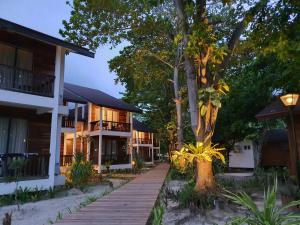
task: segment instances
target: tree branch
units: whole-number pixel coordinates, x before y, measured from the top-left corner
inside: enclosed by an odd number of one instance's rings
[[[264,8],[267,4],[269,0],[260,0],[256,5],[251,8],[246,12],[244,17],[242,21],[238,23],[229,40],[227,46],[228,44],[228,53],[224,58],[224,59],[221,65],[220,63],[219,70],[219,76],[223,76],[224,72],[228,65],[234,50],[243,32],[247,27],[248,25],[253,19],[257,12]]]

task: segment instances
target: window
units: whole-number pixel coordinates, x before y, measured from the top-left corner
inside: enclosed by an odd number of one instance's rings
[[[27,121],[23,119],[18,119],[12,118],[0,117],[0,153],[4,154],[5,153],[25,153],[27,149]]]
[[[32,71],[33,59],[33,53],[27,50],[21,49],[14,46],[8,45],[7,45],[0,43],[0,64],[15,67],[19,69]]]

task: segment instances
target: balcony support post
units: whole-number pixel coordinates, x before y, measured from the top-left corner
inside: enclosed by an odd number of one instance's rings
[[[103,129],[102,113],[103,107],[100,107],[100,118],[99,122],[100,120],[99,128],[100,132],[99,137],[98,155],[98,173],[101,173],[101,169],[102,165],[101,160],[102,160],[101,156],[102,158],[102,129],[103,131],[102,127]]]
[[[133,113],[131,112],[129,112],[130,120],[130,132],[131,134],[129,140],[129,146],[130,160],[131,168],[133,165],[132,166],[133,156]]]
[[[78,115],[78,103],[75,103],[75,110],[74,115],[75,113],[74,118],[74,129],[73,133],[74,132],[73,147],[73,160],[76,153],[76,144],[77,132],[76,134]]]
[[[91,122],[92,108],[92,104],[90,103],[87,104],[88,110],[88,135],[90,134],[91,130]],[[90,150],[91,146],[90,144],[90,140],[87,140],[87,161],[91,160],[90,159]]]
[[[154,164],[154,154],[153,141],[153,133],[149,133],[151,134],[151,144],[152,158],[152,164]]]

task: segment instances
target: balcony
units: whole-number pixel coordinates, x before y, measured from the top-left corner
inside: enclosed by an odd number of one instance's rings
[[[130,123],[115,122],[111,121],[107,121],[103,120],[102,123],[102,129],[104,130],[111,131],[126,132],[130,132],[131,127]],[[91,131],[101,130],[100,129],[100,121],[95,121],[91,122]]]
[[[75,128],[75,124],[74,119],[71,119],[67,117],[62,117],[62,128]]]
[[[24,166],[20,169],[18,169],[18,176],[22,179],[26,180],[27,179],[33,179],[37,177],[48,177],[48,173],[49,163],[50,154],[28,153],[10,153],[6,154],[0,154],[0,180],[4,178],[14,177],[16,172],[14,169],[10,168],[10,165],[13,160],[19,159],[23,159],[26,161],[25,162]]]
[[[148,138],[135,138],[134,140],[133,138],[133,143],[136,144],[152,144],[152,140]]]
[[[48,97],[53,97],[54,83],[55,77],[50,75],[39,74],[35,74],[30,71],[24,70],[9,66],[0,64],[0,89],[3,89],[11,91],[19,92],[36,95]]]

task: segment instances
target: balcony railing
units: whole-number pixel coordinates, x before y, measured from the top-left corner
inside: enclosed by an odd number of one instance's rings
[[[14,177],[17,172],[20,179],[30,179],[36,177],[47,177],[48,175],[49,162],[50,154],[27,153],[10,153],[6,154],[0,154],[0,178],[10,177]],[[17,170],[11,167],[12,163],[14,160],[18,160],[19,159],[24,159],[24,163],[22,167],[17,169]]]
[[[75,128],[75,124],[74,119],[71,119],[67,117],[62,117],[62,127],[65,128]]]
[[[60,155],[60,166],[67,166],[72,164],[73,160],[73,158],[74,158],[72,154],[70,155]]]
[[[103,120],[102,125],[103,130],[112,131],[126,132],[130,132],[130,129],[131,127],[130,123],[115,122],[111,121],[104,121]],[[95,121],[91,122],[91,131],[95,131],[100,129],[100,121]]]
[[[35,74],[30,71],[20,69],[6,65],[0,64],[0,89],[2,89],[19,92],[37,95],[49,97],[53,97],[54,84],[55,76],[40,74]]]
[[[148,138],[135,138],[134,140],[133,138],[133,143],[138,144],[152,144],[152,140]]]

